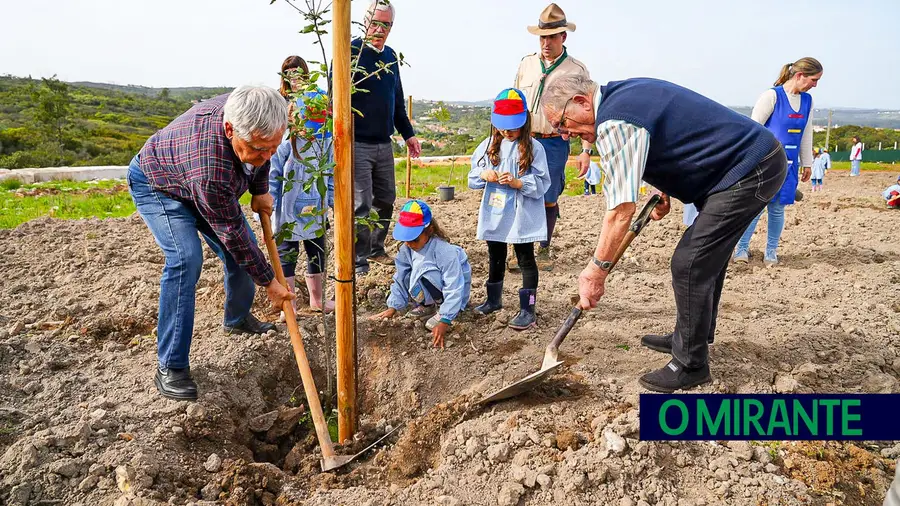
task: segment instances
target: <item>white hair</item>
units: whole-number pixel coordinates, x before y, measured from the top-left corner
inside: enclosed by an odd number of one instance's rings
[[[395,15],[395,11],[394,7],[389,0],[373,0],[366,12],[365,20],[364,24],[368,25],[373,18],[376,11],[386,11],[390,12],[391,20],[393,22]]]
[[[596,88],[596,83],[589,78],[579,74],[565,75],[559,77],[553,81],[544,89],[540,100],[541,104],[544,108],[554,112],[561,112],[568,100],[577,95],[589,96],[593,94]]]
[[[232,125],[235,135],[244,140],[249,140],[253,134],[263,137],[271,137],[282,134],[287,127],[288,121],[288,103],[278,91],[266,86],[257,86],[246,85],[236,88],[229,96],[224,107],[224,121]]]

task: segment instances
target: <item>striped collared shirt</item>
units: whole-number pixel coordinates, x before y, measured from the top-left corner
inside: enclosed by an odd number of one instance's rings
[[[249,189],[252,195],[261,195],[268,192],[269,161],[249,173],[234,153],[230,140],[225,136],[223,118],[227,94],[196,105],[149,138],[140,152],[140,166],[152,188],[193,205],[238,264],[245,269],[258,285],[267,285],[274,277],[274,272],[254,239],[239,202],[239,197]]]
[[[640,189],[648,155],[650,142],[649,132],[643,128],[622,120],[609,120],[598,125],[596,130],[597,138],[595,142],[601,160],[600,164],[603,175],[602,189],[607,203],[607,209],[610,210],[625,202],[639,202]],[[600,87],[598,85],[594,90],[593,103],[594,112],[598,110],[601,99]]]
[[[603,191],[606,197],[607,207],[610,210],[625,202],[637,202],[640,196],[639,192],[649,150],[650,136],[647,130],[622,120],[608,120],[598,125],[596,145],[601,159],[600,163],[604,175],[603,182]]]

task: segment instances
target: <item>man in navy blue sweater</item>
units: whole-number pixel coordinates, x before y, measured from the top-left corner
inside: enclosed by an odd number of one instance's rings
[[[762,125],[688,89],[658,79],[630,79],[601,86],[581,76],[563,76],[549,85],[541,101],[547,119],[566,140],[571,135],[596,144],[605,176],[603,186],[607,208],[595,254],[579,277],[580,307],[593,308],[604,292],[605,282],[615,252],[625,236],[636,207],[642,179],[662,191],[663,201],[653,212],[653,219],[661,219],[669,210],[669,195],[697,207],[699,213],[678,243],[671,262],[672,277],[676,306],[676,322],[672,334],[643,336],[642,345],[673,356],[666,366],[641,376],[639,384],[652,391],[667,392],[694,387],[709,382],[708,345],[713,341],[720,298],[731,253],[744,230],[780,189],[787,173],[787,159],[781,143]]]
[[[392,266],[394,260],[385,251],[384,244],[391,221],[396,194],[393,153],[391,136],[396,128],[405,140],[412,157],[417,159],[422,149],[407,115],[400,75],[400,66],[396,53],[385,44],[393,24],[394,6],[381,0],[374,0],[368,9],[366,16],[367,33],[365,40],[357,38],[350,43],[352,56],[360,55],[353,79],[359,91],[352,95],[352,107],[361,113],[355,116],[354,161],[355,217],[367,217],[374,208],[383,227],[372,230],[366,225],[358,225],[356,231],[355,257],[356,273],[361,274],[368,273],[370,261]]]

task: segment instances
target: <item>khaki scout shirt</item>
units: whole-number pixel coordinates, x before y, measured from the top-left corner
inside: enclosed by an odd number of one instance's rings
[[[556,131],[545,118],[542,107],[535,102],[542,75],[540,54],[535,53],[522,58],[517,73],[514,86],[522,91],[525,95],[528,107],[531,113],[532,123],[531,127],[533,133],[550,134],[555,134]],[[544,90],[558,77],[564,75],[583,75],[590,79],[590,75],[584,63],[569,56],[545,79]]]

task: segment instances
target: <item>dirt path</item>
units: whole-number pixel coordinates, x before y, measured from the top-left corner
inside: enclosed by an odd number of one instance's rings
[[[391,272],[378,266],[359,285],[360,397],[363,433],[355,448],[392,426],[405,425],[392,444],[341,474],[318,474],[315,441],[302,408],[303,394],[284,328],[266,337],[228,336],[221,329],[223,295],[221,263],[208,251],[199,289],[191,367],[202,391],[198,404],[162,400],[152,385],[158,281],[164,259],[140,218],[73,221],[40,219],[0,233],[0,504],[362,504],[612,504],[616,505],[813,504],[880,505],[900,450],[898,442],[843,444],[652,443],[638,441],[638,376],[665,363],[666,357],[638,346],[640,334],[669,331],[675,320],[668,261],[681,232],[681,209],[645,230],[610,279],[601,306],[583,317],[562,348],[566,367],[534,393],[481,411],[469,411],[468,399],[537,369],[545,345],[568,312],[577,274],[595,246],[604,201],[598,197],[563,197],[555,242],[556,267],[540,277],[537,329],[518,334],[502,325],[513,313],[520,277],[508,273],[502,313],[494,317],[463,316],[443,351],[433,350],[422,324],[409,321],[372,325],[364,317],[382,307]],[[895,231],[900,213],[883,210],[879,193],[896,175],[868,173],[857,179],[836,175],[826,180],[826,189],[789,208],[778,268],[766,269],[761,265],[763,235],[753,237],[751,264],[729,269],[711,361],[715,381],[700,392],[900,392],[900,248]],[[434,202],[434,214],[455,241],[467,249],[473,268],[473,303],[481,302],[487,262],[486,246],[473,238],[479,193],[470,191],[451,203]],[[307,313],[301,323],[312,363],[324,364],[322,321]],[[316,368],[319,389],[325,389],[323,366]]]

